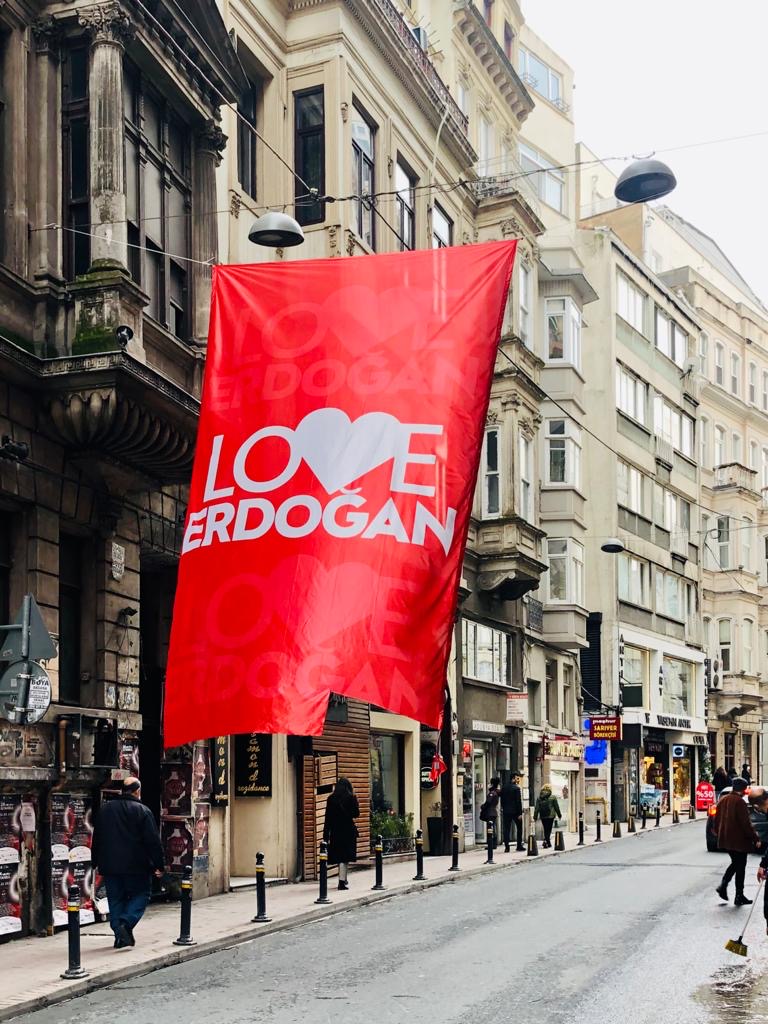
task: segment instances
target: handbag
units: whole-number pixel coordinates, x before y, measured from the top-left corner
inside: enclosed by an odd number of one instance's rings
[[[480,821],[485,822],[489,821],[489,815],[488,813],[489,809],[487,800],[483,802],[480,808],[479,815]]]

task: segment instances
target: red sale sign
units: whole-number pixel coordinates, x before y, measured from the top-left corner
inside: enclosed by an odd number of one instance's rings
[[[251,732],[321,734],[330,691],[359,698],[436,727],[441,712],[454,609],[497,345],[515,252],[514,241],[376,256],[215,268],[208,356],[195,462],[180,564],[166,682],[164,736],[166,747],[217,734]]]

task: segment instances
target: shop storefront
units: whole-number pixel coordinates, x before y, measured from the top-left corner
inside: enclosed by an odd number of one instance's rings
[[[664,814],[669,808],[669,752],[664,733],[660,730],[649,729],[644,731],[644,738],[640,771],[640,811],[645,810],[647,814],[654,814],[658,808]]]
[[[543,746],[544,752],[543,779],[551,788],[560,808],[562,825],[569,831],[576,831],[582,781],[581,776],[584,751],[583,741],[567,736],[545,737]]]

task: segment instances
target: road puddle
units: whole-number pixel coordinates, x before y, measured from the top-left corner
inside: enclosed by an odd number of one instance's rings
[[[716,971],[711,980],[697,990],[694,997],[697,1003],[708,1011],[708,1021],[714,1024],[768,1024],[768,962],[763,954],[759,958],[754,957],[738,962],[728,963]]]

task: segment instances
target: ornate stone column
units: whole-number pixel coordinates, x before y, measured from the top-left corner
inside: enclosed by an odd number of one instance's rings
[[[123,102],[123,57],[125,45],[132,35],[130,20],[117,3],[112,2],[82,9],[78,14],[79,23],[91,34],[89,86],[90,168],[91,185],[90,208],[92,231],[95,236],[91,241],[91,268],[127,267],[127,236],[123,141],[124,125]]]
[[[227,138],[218,124],[211,120],[197,132],[195,143],[193,182],[192,253],[194,259],[202,261],[215,261],[218,257],[218,250],[216,170],[220,163]],[[206,345],[209,322],[212,272],[210,267],[191,263],[193,284],[192,336],[195,344]]]
[[[38,112],[36,136],[31,141],[35,153],[34,202],[36,231],[32,235],[32,271],[38,282],[50,279],[61,280],[63,276],[62,264],[63,250],[62,232],[52,229],[45,231],[38,229],[44,225],[58,223],[61,206],[61,180],[60,97],[58,85],[61,34],[59,25],[52,17],[37,21],[32,28],[35,47],[34,97]]]

